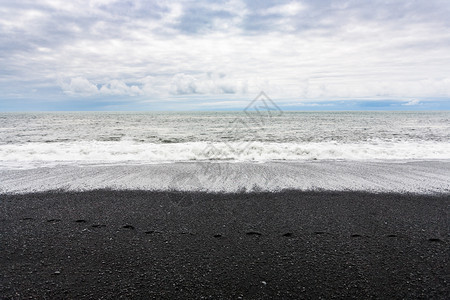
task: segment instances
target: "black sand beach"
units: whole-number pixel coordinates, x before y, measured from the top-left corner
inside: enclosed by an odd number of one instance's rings
[[[219,299],[304,298],[415,299],[419,298],[450,299],[449,276],[449,209],[450,199],[448,195],[433,196],[398,194],[376,194],[353,192],[296,192],[237,194],[227,194],[127,191],[101,191],[83,192],[54,192],[0,196],[1,298],[10,299],[34,298],[39,299],[137,298]]]

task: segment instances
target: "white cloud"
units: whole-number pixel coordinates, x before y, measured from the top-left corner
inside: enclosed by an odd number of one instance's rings
[[[192,76],[181,73],[182,74],[177,74],[172,78],[171,87],[171,93],[176,95],[179,94],[193,94],[197,93],[197,88],[196,79]]]
[[[414,99],[410,100],[407,102],[401,105],[408,106],[412,106],[419,105],[421,104],[419,100],[417,99]]]
[[[305,6],[298,2],[294,1],[292,1],[292,2],[284,4],[273,6],[264,10],[263,10],[259,13],[263,16],[271,15],[273,14],[277,14],[285,16],[294,16],[300,12],[305,9]]]
[[[92,83],[87,79],[82,77],[76,77],[71,79],[70,79],[69,83],[60,80],[60,86],[66,94],[74,96],[82,96],[105,95],[135,96],[144,94],[141,88],[136,85],[128,85],[121,81],[117,80],[112,80],[107,83],[103,84],[96,85]]]
[[[174,75],[171,81],[170,93],[174,95],[205,94],[219,95],[224,94],[228,94],[245,93],[246,89],[246,83],[235,82],[227,78],[225,74],[221,73],[218,74],[214,73],[207,73],[196,76],[188,75],[182,73]]]
[[[169,85],[164,81],[159,78],[148,76],[143,78],[137,79],[135,84],[128,84],[119,80],[111,80],[95,84],[83,77],[75,77],[67,81],[59,80],[59,85],[67,95],[85,96],[101,95],[124,96],[167,96],[168,90],[171,95],[189,95],[196,94],[213,95],[236,94],[242,94],[246,92],[247,87],[245,82],[236,82],[229,79],[222,73],[218,73],[209,72],[196,75],[187,75],[183,73],[175,74],[171,79]]]
[[[109,95],[124,95],[133,96],[142,95],[143,91],[138,86],[134,85],[128,85],[121,81],[117,80],[113,80],[108,83],[103,85],[102,85],[98,92],[102,94]]]
[[[68,84],[63,82],[59,83],[64,92],[70,95],[81,95],[88,96],[93,95],[98,93],[98,89],[95,85],[90,82],[85,78],[81,77],[77,77],[70,79],[70,81]]]

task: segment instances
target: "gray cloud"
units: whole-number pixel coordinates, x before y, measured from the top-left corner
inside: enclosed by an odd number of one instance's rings
[[[242,1],[238,0],[208,1],[119,1],[115,0],[67,1],[51,0],[25,1],[0,1],[0,87],[15,95],[28,95],[30,90],[36,89],[60,87],[65,95],[81,97],[94,95],[107,97],[122,96],[144,99],[156,97],[163,98],[184,95],[252,95],[263,89],[272,96],[287,99],[386,98],[450,97],[450,29],[450,3],[438,0],[422,1],[328,1]]]

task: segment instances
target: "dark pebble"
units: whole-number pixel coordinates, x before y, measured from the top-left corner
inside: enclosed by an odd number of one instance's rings
[[[250,235],[261,236],[262,234],[262,233],[255,231],[250,231],[245,233],[248,235]]]
[[[429,238],[428,241],[433,242],[441,242],[441,239],[437,238]]]
[[[143,232],[146,234],[155,234],[153,233],[157,234],[161,234],[163,232],[155,230],[154,230],[151,230]]]
[[[52,223],[60,222],[62,220],[58,219],[48,219],[47,222]]]

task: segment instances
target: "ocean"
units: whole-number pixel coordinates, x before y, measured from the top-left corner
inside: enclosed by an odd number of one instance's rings
[[[285,112],[276,111],[227,112],[88,112],[0,113],[0,174],[3,178],[0,188],[4,192],[54,189],[59,188],[100,188],[111,187],[149,189],[204,189],[222,190],[311,189],[317,188],[334,189],[377,189],[386,179],[369,179],[372,183],[366,186],[360,175],[375,176],[373,172],[397,174],[394,179],[389,176],[390,186],[409,188],[412,180],[416,190],[448,190],[448,162],[450,158],[450,112]],[[430,177],[435,179],[418,185],[414,180],[424,180]],[[201,176],[209,179],[208,183],[199,183]],[[162,182],[165,172],[171,172]],[[45,183],[42,179],[55,178]],[[353,177],[360,178],[349,183]],[[173,179],[182,176],[182,180]]]
[[[153,113],[75,112],[71,113],[13,113],[0,115],[0,162],[3,167],[10,166],[22,167],[59,163],[63,164],[72,163],[165,163],[169,162],[215,160],[267,162],[277,160],[321,160],[325,159],[358,160],[397,159],[450,159],[450,112],[286,112],[259,122],[242,112],[166,113]]]

